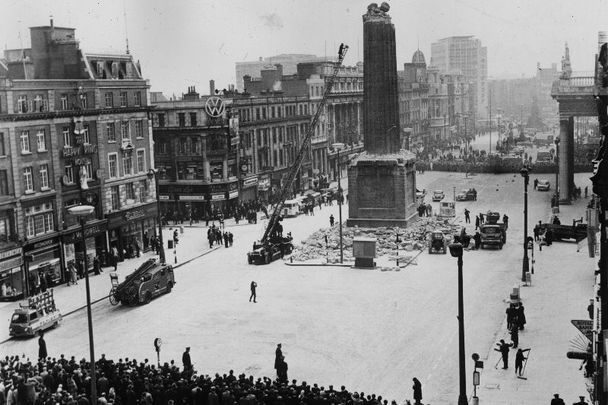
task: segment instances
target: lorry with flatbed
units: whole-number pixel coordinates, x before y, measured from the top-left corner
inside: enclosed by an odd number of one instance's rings
[[[503,223],[498,222],[500,215],[498,212],[488,211],[486,215],[486,222],[480,225],[480,230],[481,242],[480,247],[482,250],[486,246],[490,245],[497,246],[500,250],[506,242],[506,237],[507,225]]]

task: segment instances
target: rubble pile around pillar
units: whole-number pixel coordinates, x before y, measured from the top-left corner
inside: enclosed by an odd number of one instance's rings
[[[425,250],[428,245],[428,234],[433,231],[442,231],[450,241],[450,236],[460,232],[461,226],[451,224],[444,220],[437,219],[437,217],[422,217],[405,228],[399,227],[384,227],[372,228],[350,227],[343,225],[343,254],[344,262],[354,262],[353,251],[353,238],[360,236],[376,238],[376,257],[384,257],[394,262],[398,256],[401,267],[407,264],[415,264],[414,259],[420,250]],[[335,223],[334,227],[318,229],[298,246],[296,246],[291,256],[293,261],[302,262],[312,262],[339,263],[340,255],[340,243],[339,225]],[[399,245],[397,248],[396,237],[397,232],[399,236]],[[327,248],[325,241],[327,235]]]

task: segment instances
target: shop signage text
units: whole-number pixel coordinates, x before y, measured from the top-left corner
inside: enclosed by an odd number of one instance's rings
[[[106,228],[105,224],[100,224],[85,228],[84,233],[86,238],[93,237],[101,233],[105,232],[105,228]],[[78,240],[82,240],[82,234],[81,229],[77,231],[72,233],[64,236],[63,240],[65,244],[73,244]]]
[[[15,248],[13,249],[1,252],[0,253],[0,260],[1,260],[17,255],[21,255],[22,251],[22,248]]]

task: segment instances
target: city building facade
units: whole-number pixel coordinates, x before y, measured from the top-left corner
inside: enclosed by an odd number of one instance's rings
[[[6,52],[4,64],[7,68],[0,81],[0,235],[0,283],[5,300],[33,292],[42,278],[52,284],[67,281],[66,268],[71,262],[82,269],[85,243],[77,219],[68,214],[68,208],[82,204],[94,205],[95,211],[85,222],[85,234],[88,268],[92,268],[95,254],[104,260],[115,250],[121,260],[136,250],[145,249],[154,231],[156,209],[154,189],[146,176],[152,160],[147,95],[149,86],[130,55],[108,55],[88,54],[81,50],[73,28],[55,27],[51,19],[51,26],[31,27],[32,48],[21,52]]]
[[[468,88],[467,92],[468,96],[469,104],[468,108],[472,117],[473,122],[482,118],[487,118],[489,114],[488,105],[487,70],[487,48],[482,45],[480,40],[471,36],[455,36],[444,38],[431,44],[431,59],[430,66],[436,67],[442,72],[449,72],[460,71],[464,76],[465,80],[468,84]]]

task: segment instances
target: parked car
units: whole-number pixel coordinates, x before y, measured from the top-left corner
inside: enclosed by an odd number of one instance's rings
[[[464,189],[456,195],[456,200],[459,201],[475,201],[476,199],[477,193],[475,189],[473,188],[469,188],[471,189]]]
[[[540,191],[549,191],[550,189],[550,182],[546,179],[540,179],[538,182],[537,186],[537,190]]]
[[[441,190],[434,190],[433,192],[432,201],[442,201],[445,196],[444,192]]]

